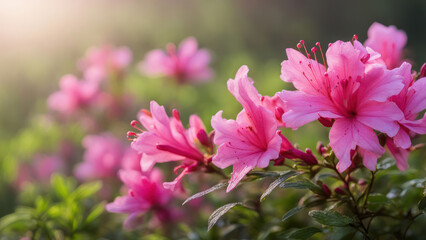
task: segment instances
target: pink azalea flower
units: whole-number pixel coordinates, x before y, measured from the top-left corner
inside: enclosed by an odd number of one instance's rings
[[[34,159],[33,166],[36,179],[46,183],[48,183],[50,180],[51,175],[55,173],[63,173],[65,170],[65,164],[64,159],[58,156],[54,155],[38,155],[34,157]]]
[[[426,134],[426,115],[422,119],[416,120],[419,113],[426,109],[426,77],[420,79],[415,82],[411,72],[411,65],[405,62],[404,62],[399,69],[400,73],[404,78],[403,82],[405,86],[399,94],[390,98],[391,101],[395,102],[404,114],[404,118],[398,122],[401,126],[398,132],[392,139],[388,138],[386,144],[391,153],[393,154],[397,162],[397,167],[401,170],[405,170],[408,166],[407,162],[409,153],[409,149],[411,145],[410,135],[417,133],[420,134]]]
[[[60,81],[60,90],[52,94],[48,99],[48,105],[50,109],[57,111],[65,115],[70,115],[74,113],[80,109],[88,106],[94,102],[97,97],[99,93],[99,86],[95,82],[82,80],[78,80],[75,76],[71,75],[67,75],[62,77]]]
[[[173,196],[171,191],[162,187],[162,176],[161,171],[154,169],[152,171],[143,175],[140,171],[128,170],[120,170],[118,174],[120,179],[129,188],[127,195],[116,198],[113,202],[106,205],[106,210],[115,213],[122,213],[129,214],[123,225],[127,229],[133,229],[142,223],[145,213],[149,211],[153,211],[154,217],[158,219],[160,223],[171,221],[174,217],[173,211],[167,206],[170,202]]]
[[[214,143],[219,146],[217,153],[213,158],[212,163],[223,169],[233,164],[233,173],[228,185],[227,192],[231,191],[241,180],[247,173],[255,167],[266,168],[271,160],[278,158],[280,151],[281,139],[277,132],[277,124],[273,113],[262,105],[261,97],[253,85],[253,82],[247,76],[249,70],[247,66],[242,66],[238,71],[234,79],[228,80],[228,89],[242,105],[244,109],[240,112],[235,120],[227,120],[222,118],[222,110],[213,116],[211,122],[213,129],[215,130]]]
[[[399,66],[402,62],[402,50],[406,44],[407,40],[407,37],[404,31],[398,30],[395,26],[391,26],[387,27],[379,23],[375,22],[370,27],[368,31],[368,38],[365,42],[365,46],[369,47],[380,54],[382,59],[385,63],[389,70]]]
[[[78,165],[74,173],[77,178],[82,180],[107,178],[116,176],[117,171],[119,170],[123,154],[123,146],[122,142],[118,139],[107,133],[96,135],[90,135],[86,136],[83,140],[83,145],[86,150],[83,157],[83,162]]]
[[[278,127],[285,127],[285,125],[283,121],[282,120],[282,116],[286,110],[286,107],[284,101],[280,98],[279,93],[276,93],[273,97],[265,96],[261,97],[262,105],[269,110],[274,113],[274,116],[277,122]]]
[[[99,47],[93,47],[89,49],[86,53],[85,57],[81,59],[78,63],[80,69],[87,75],[93,76],[95,79],[100,80],[106,77],[107,74],[111,72],[121,73],[128,67],[132,60],[132,54],[131,50],[127,47],[123,46],[119,47],[115,47],[111,45],[103,45]]]
[[[145,59],[140,65],[142,72],[149,76],[162,76],[174,78],[179,83],[189,82],[194,83],[209,81],[212,78],[213,72],[209,67],[210,59],[210,53],[205,49],[198,49],[198,44],[195,38],[191,37],[182,41],[177,49],[175,45],[170,42],[167,46],[167,50],[165,53],[163,50],[157,49],[151,51],[146,55]]]
[[[65,170],[65,164],[64,159],[58,156],[54,155],[35,155],[31,164],[25,163],[21,163],[18,167],[17,176],[14,182],[14,184],[18,189],[22,189],[26,183],[36,182],[40,183],[45,184],[49,183],[51,175],[55,173],[63,173]]]
[[[121,162],[121,168],[124,170],[136,170],[140,171],[141,169],[140,164],[141,154],[137,154],[139,153],[130,147],[126,147],[128,148],[125,148],[123,156]]]
[[[146,110],[141,110],[139,117],[140,122],[147,131],[137,128],[138,121],[132,122],[132,125],[142,132],[137,137],[132,143],[132,148],[142,155],[141,162],[142,171],[147,171],[151,169],[155,163],[174,161],[183,161],[183,164],[176,168],[175,172],[182,167],[183,171],[173,182],[168,183],[164,183],[166,188],[174,189],[176,184],[178,184],[184,175],[201,167],[205,166],[204,156],[202,152],[197,149],[190,132],[183,127],[180,118],[179,113],[175,108],[173,111],[173,117],[168,117],[163,106],[160,106],[153,100],[150,105],[150,112]],[[203,128],[198,121],[191,121],[191,124],[199,124],[196,126],[190,128],[199,129]]]
[[[292,82],[298,91],[282,91],[281,96],[286,103],[287,109],[283,116],[286,126],[295,129],[309,122],[319,119],[320,117],[334,120],[329,136],[331,147],[339,160],[337,167],[340,172],[345,171],[351,164],[351,150],[355,150],[358,145],[358,151],[363,157],[363,163],[370,171],[375,169],[377,160],[384,152],[373,129],[383,132],[392,137],[396,135],[399,130],[399,125],[396,121],[402,120],[403,115],[395,103],[389,102],[388,98],[400,92],[403,87],[402,78],[399,74],[399,69],[387,70],[381,64],[367,64],[370,56],[357,40],[353,43],[337,41],[330,46],[326,54],[328,69],[315,60],[306,57],[298,51],[291,49],[287,49],[288,60],[283,61],[281,79],[287,82]],[[314,54],[317,48],[312,48]]]

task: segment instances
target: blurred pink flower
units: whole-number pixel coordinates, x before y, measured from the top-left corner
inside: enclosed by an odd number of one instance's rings
[[[140,68],[142,72],[149,76],[164,76],[174,78],[178,83],[182,83],[186,82],[195,83],[208,81],[212,78],[213,72],[209,67],[210,59],[210,53],[205,49],[198,49],[198,44],[195,38],[191,37],[182,41],[177,49],[175,45],[171,43],[168,44],[165,51],[158,49],[153,50],[147,53],[145,58],[142,63],[141,61]]]
[[[106,210],[115,213],[124,213],[129,214],[123,225],[127,229],[133,229],[143,222],[145,212],[152,211],[155,218],[158,218],[159,222],[164,224],[166,222],[173,221],[174,213],[168,206],[173,196],[171,191],[162,187],[162,176],[161,171],[157,169],[153,169],[151,172],[143,174],[139,171],[129,170],[119,170],[119,177],[124,184],[128,187],[128,194],[124,196],[118,197],[113,202],[106,205]]]
[[[78,110],[82,108],[86,107],[93,103],[97,97],[99,93],[99,85],[93,81],[79,80],[75,76],[71,75],[67,75],[62,77],[60,81],[60,90],[50,95],[47,101],[50,109],[57,111],[65,115],[70,115],[74,113]]]
[[[366,64],[370,56],[358,41],[354,41],[353,45],[349,42],[337,41],[330,46],[326,53],[328,69],[315,60],[306,57],[298,51],[291,49],[287,49],[288,60],[283,61],[281,79],[287,82],[292,82],[298,91],[282,91],[281,96],[286,103],[287,109],[283,116],[286,126],[295,129],[309,122],[316,120],[321,117],[334,120],[329,136],[331,147],[339,160],[337,167],[340,172],[345,171],[351,164],[350,152],[358,146],[358,150],[363,157],[363,163],[369,170],[374,170],[378,159],[384,152],[373,129],[383,132],[392,137],[396,135],[399,130],[399,125],[396,121],[402,120],[403,115],[395,103],[389,102],[388,98],[400,92],[403,87],[402,78],[399,74],[399,69],[387,70],[380,64]],[[314,54],[317,48],[312,48]]]
[[[178,169],[183,168],[183,172],[172,182],[168,183],[164,183],[166,187],[173,190],[176,184],[180,182],[181,178],[189,172],[196,170],[200,166],[204,166],[204,156],[202,152],[196,148],[195,143],[191,141],[190,132],[183,127],[180,118],[179,113],[175,108],[173,111],[173,117],[168,117],[163,106],[159,106],[155,101],[151,101],[150,108],[150,112],[146,110],[142,110],[139,115],[140,122],[146,130],[145,132],[133,124],[139,124],[137,121],[131,122],[136,128],[142,131],[132,143],[132,148],[142,155],[141,162],[142,171],[148,171],[158,162],[183,161],[182,165],[175,169],[175,173]],[[199,128],[203,126],[193,126],[190,128]],[[194,123],[200,124],[197,120]]]
[[[122,158],[121,168],[124,170],[136,170],[140,171],[141,169],[140,164],[140,160],[142,155],[130,147],[126,147]]]
[[[92,76],[96,80],[101,80],[105,78],[107,74],[112,72],[119,73],[123,72],[129,65],[132,60],[132,54],[131,50],[127,47],[123,46],[117,47],[110,45],[101,45],[103,46],[89,48],[86,54],[83,58],[79,60],[78,65],[81,70],[87,75]]]
[[[233,164],[233,173],[228,185],[227,192],[231,191],[235,187],[247,173],[255,167],[266,168],[271,160],[278,158],[280,151],[280,147],[282,140],[277,133],[277,124],[273,113],[262,105],[261,96],[253,85],[253,81],[247,76],[249,70],[247,66],[242,66],[238,71],[234,79],[228,80],[228,89],[242,105],[244,109],[240,112],[235,120],[227,120],[222,118],[222,110],[213,116],[211,122],[213,129],[215,130],[214,143],[219,146],[217,153],[213,158],[212,163],[223,169]]]
[[[398,30],[395,26],[391,26],[387,27],[379,23],[375,22],[370,27],[368,31],[368,38],[365,42],[364,46],[369,47],[380,54],[382,59],[385,63],[388,69],[392,69],[399,66],[402,62],[402,50],[406,44],[407,40],[407,37],[404,31]]]
[[[63,158],[55,155],[38,155],[34,157],[34,159],[33,166],[35,174],[36,179],[42,181],[46,183],[48,183],[50,180],[51,175],[55,173],[63,173],[65,170],[65,162]]]
[[[18,166],[17,175],[16,180],[15,178],[14,184],[18,189],[22,189],[25,183],[35,182],[43,184],[49,183],[51,175],[55,173],[64,173],[65,169],[65,163],[64,159],[59,156],[55,155],[35,155],[31,163],[22,163]]]
[[[399,74],[404,77],[403,84],[404,82],[404,87],[399,94],[390,98],[391,101],[395,102],[404,114],[404,118],[398,122],[401,126],[397,134],[391,139],[387,139],[386,145],[397,161],[397,167],[401,170],[405,170],[408,166],[407,162],[410,148],[412,144],[411,143],[410,136],[416,133],[421,134],[426,134],[426,114],[422,119],[416,120],[420,112],[426,109],[426,77],[414,81],[411,71],[411,65],[405,62],[404,62],[399,69]]]
[[[121,140],[116,138],[107,132],[99,135],[88,135],[83,140],[83,145],[86,150],[83,157],[83,162],[78,165],[75,170],[74,173],[77,178],[81,180],[100,179],[111,177],[115,177],[117,172],[121,168],[138,170],[139,157],[137,153],[125,147]]]

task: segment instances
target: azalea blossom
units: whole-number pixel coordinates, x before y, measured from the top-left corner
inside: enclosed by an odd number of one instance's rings
[[[235,120],[229,120],[222,118],[222,110],[213,116],[211,122],[213,129],[215,130],[214,143],[219,146],[217,152],[212,161],[212,163],[222,169],[232,165],[233,167],[233,173],[228,185],[227,192],[231,191],[249,171],[256,167],[264,168],[268,166],[270,161],[279,157],[280,149],[282,140],[277,131],[277,123],[273,113],[262,105],[261,97],[253,85],[253,81],[249,79],[247,75],[249,70],[247,66],[242,66],[238,71],[234,79],[228,80],[228,89],[242,105],[244,109],[240,112]]]
[[[279,93],[277,93],[272,97],[266,96],[262,96],[261,101],[263,106],[267,108],[269,110],[274,113],[274,117],[277,122],[278,127],[285,127],[285,125],[283,121],[282,120],[282,116],[286,110],[286,106],[284,101],[280,98]]]
[[[107,133],[96,135],[88,135],[83,140],[83,145],[86,150],[83,157],[83,162],[77,166],[74,173],[77,178],[82,180],[101,179],[116,176],[117,172],[120,168],[138,170],[139,168],[138,164],[140,157],[136,152],[125,147],[121,140]]]
[[[85,80],[80,80],[76,77],[72,75],[67,75],[62,77],[60,81],[60,90],[50,95],[47,101],[50,109],[57,111],[65,115],[70,115],[74,113],[80,109],[87,107],[93,103],[96,99],[99,93],[99,86],[96,82]]]
[[[115,213],[122,213],[129,214],[123,225],[127,229],[132,229],[141,224],[146,212],[152,211],[155,218],[157,218],[160,223],[164,223],[172,220],[176,215],[174,211],[167,206],[172,199],[173,194],[170,190],[166,189],[162,186],[162,181],[163,177],[161,171],[157,169],[152,169],[152,171],[145,173],[141,173],[140,171],[128,170],[119,170],[119,177],[128,189],[127,195],[118,197],[113,202],[106,205],[106,210]]]
[[[392,139],[388,138],[386,144],[388,148],[395,158],[397,162],[397,167],[401,170],[406,170],[408,166],[407,162],[409,153],[409,149],[411,145],[410,135],[416,134],[426,134],[426,115],[421,119],[416,120],[419,113],[426,109],[426,77],[420,78],[416,82],[411,72],[411,65],[405,62],[400,66],[400,73],[404,78],[403,82],[405,86],[399,94],[390,98],[391,101],[395,102],[404,114],[404,118],[399,121],[400,127],[398,132]]]
[[[33,157],[33,161],[30,163],[23,163],[19,164],[16,178],[15,179],[14,184],[18,189],[22,189],[25,183],[35,182],[44,183],[44,184],[49,183],[52,174],[57,173],[63,173],[65,170],[65,162],[63,158],[57,155],[50,155],[38,154]]]
[[[179,83],[189,82],[192,83],[204,82],[210,80],[213,75],[213,70],[209,67],[210,59],[210,53],[205,49],[198,49],[198,44],[195,38],[191,37],[181,42],[178,48],[173,44],[169,43],[166,48],[166,53],[162,50],[158,49],[153,50],[147,53],[146,57],[140,65],[141,71],[149,76],[163,76],[173,78]]]
[[[310,59],[310,54],[306,57],[298,51],[293,49],[286,49],[288,60],[283,61],[281,79],[287,82],[292,82],[298,91],[282,91],[281,98],[285,101],[287,109],[283,116],[283,120],[287,127],[295,129],[312,121],[322,118],[329,119],[333,121],[329,136],[331,147],[339,161],[337,167],[340,172],[345,171],[351,164],[351,151],[356,149],[363,157],[363,163],[369,170],[375,170],[377,159],[385,152],[373,130],[381,131],[392,137],[398,133],[400,127],[397,121],[402,120],[403,114],[395,103],[388,101],[388,98],[399,93],[403,87],[402,78],[399,74],[400,69],[386,70],[382,64],[369,64],[368,61],[371,56],[365,48],[358,41],[350,42],[337,41],[330,46],[326,53],[326,62],[328,68],[316,61],[316,47],[312,49],[315,59]],[[305,47],[302,41],[297,47]]]
[[[183,169],[180,175],[173,181],[169,183],[164,183],[166,188],[174,189],[184,175],[188,173],[204,167],[208,164],[205,160],[204,154],[196,146],[194,139],[202,129],[205,133],[204,127],[198,117],[191,117],[190,126],[190,131],[184,128],[181,121],[179,112],[175,109],[173,111],[173,116],[169,118],[167,115],[163,106],[159,106],[155,101],[151,101],[150,107],[150,111],[145,110],[141,110],[139,117],[140,123],[136,121],[132,121],[132,126],[141,131],[141,134],[130,133],[130,135],[135,135],[136,139],[131,144],[132,148],[142,155],[141,164],[142,171],[148,171],[157,163],[176,161],[182,161],[182,164],[175,169],[175,173],[178,169]],[[146,130],[142,130],[137,125],[141,123]],[[193,132],[197,129],[196,133]]]
[[[398,29],[394,26],[385,26],[379,23],[375,22],[370,27],[368,31],[368,38],[365,42],[365,46],[370,48],[377,52],[381,55],[381,58],[389,69],[392,69],[399,66],[402,62],[402,51],[407,41],[407,37],[404,31]]]
[[[93,47],[88,49],[84,57],[78,61],[78,67],[84,72],[86,76],[92,76],[96,80],[101,80],[105,78],[110,73],[121,73],[128,67],[132,60],[132,53],[130,49],[126,46],[116,47],[108,44],[97,47]]]

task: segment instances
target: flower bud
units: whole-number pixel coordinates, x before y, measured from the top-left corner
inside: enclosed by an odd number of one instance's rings
[[[425,77],[426,77],[426,63],[424,63],[421,68],[420,71],[419,79]]]
[[[358,181],[358,185],[363,186],[367,184],[367,182],[363,179],[361,179]]]
[[[334,190],[337,194],[344,195],[346,194],[344,190],[343,191],[340,187],[336,187]]]
[[[324,183],[322,183],[322,190],[325,196],[329,197],[331,195],[331,191],[328,186]]]
[[[205,130],[204,129],[200,129],[197,134],[197,139],[199,140],[201,144],[205,146],[209,146],[209,139],[207,134]]]

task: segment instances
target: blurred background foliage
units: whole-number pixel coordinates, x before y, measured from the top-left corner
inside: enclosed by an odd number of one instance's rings
[[[287,0],[217,0],[213,1],[183,0],[178,1],[166,0],[128,0],[124,1],[106,0],[58,0],[19,0],[0,2],[0,181],[0,217],[11,212],[16,208],[17,197],[10,183],[16,175],[17,162],[29,162],[35,153],[51,152],[58,148],[59,140],[65,135],[73,143],[79,146],[84,133],[75,123],[62,126],[47,119],[43,114],[47,112],[46,99],[52,92],[57,90],[60,77],[68,73],[77,74],[76,61],[83,56],[87,48],[107,43],[119,46],[129,46],[133,53],[133,63],[125,81],[126,87],[133,95],[135,102],[134,107],[120,126],[111,130],[124,137],[130,128],[127,123],[136,118],[137,111],[141,108],[149,108],[149,100],[155,100],[166,107],[169,113],[174,106],[180,110],[183,122],[187,123],[188,116],[194,113],[201,116],[208,128],[211,116],[219,110],[224,110],[224,117],[235,117],[242,107],[226,89],[226,81],[233,77],[240,65],[248,65],[251,70],[249,74],[261,94],[272,96],[275,92],[293,87],[280,80],[280,64],[285,58],[285,48],[293,48],[301,38],[310,46],[320,41],[324,46],[336,40],[350,40],[355,33],[362,43],[366,38],[368,27],[376,21],[386,25],[394,25],[407,32],[408,38],[405,56],[414,62],[414,69],[418,70],[425,60],[426,24],[426,0],[414,0],[341,1],[333,0],[314,1],[302,0],[297,1]],[[208,48],[213,56],[212,66],[215,71],[215,78],[207,84],[178,86],[168,79],[151,79],[140,74],[136,66],[147,52],[154,48],[163,48],[169,42],[177,43],[188,36],[195,36],[202,48]],[[315,149],[316,141],[328,142],[328,130],[317,123],[311,123],[296,132],[285,129],[284,134],[303,148]],[[425,161],[425,149],[413,153],[408,163],[421,172],[416,177],[424,177]],[[300,196],[297,192],[287,195],[284,204],[282,198],[274,198],[281,209],[276,211],[280,214],[295,206]],[[292,227],[305,225],[298,221]],[[417,138],[414,143],[425,142]],[[211,196],[214,201],[224,201]],[[214,229],[210,237],[215,237]]]

